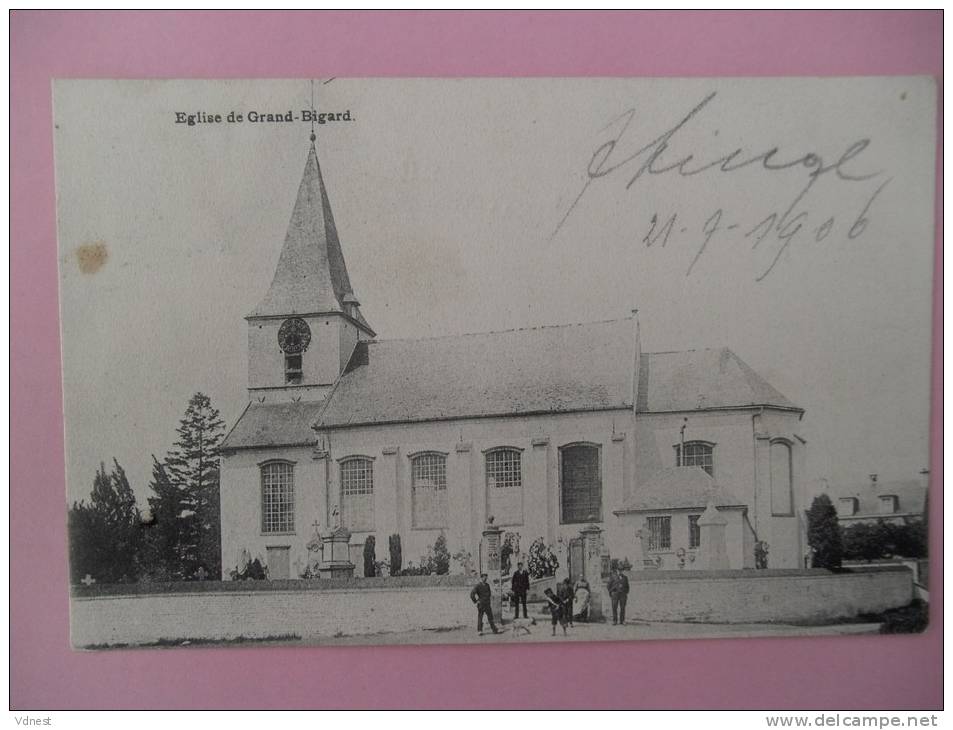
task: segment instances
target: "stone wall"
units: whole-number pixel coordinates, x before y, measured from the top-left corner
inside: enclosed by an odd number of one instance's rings
[[[161,641],[208,640],[294,636],[315,644],[330,636],[399,632],[422,628],[439,629],[473,625],[476,615],[468,596],[472,579],[457,576],[368,579],[345,582],[305,581],[188,584],[188,590],[175,585],[82,587],[75,590],[71,608],[71,636],[76,648],[124,644],[147,644]],[[786,571],[782,570],[701,572],[673,571],[644,571],[631,574],[627,616],[633,620],[724,623],[793,622],[817,622],[879,612],[908,604],[913,598],[912,572],[904,568],[834,574],[818,570]]]
[[[75,648],[122,644],[133,645],[168,641],[282,637],[295,636],[312,643],[337,635],[369,634],[408,631],[426,626],[433,629],[457,627],[475,622],[476,612],[469,600],[469,585],[426,585],[386,588],[361,586],[362,581],[355,581],[351,588],[289,588],[263,589],[265,582],[258,582],[252,590],[144,593],[90,597],[73,596],[71,608],[71,641]]]
[[[630,590],[626,617],[650,621],[685,621],[718,623],[813,622],[854,617],[863,613],[876,613],[906,605],[914,598],[911,571],[901,568],[833,574],[822,570],[787,571],[783,570],[696,572],[644,572],[630,574]]]

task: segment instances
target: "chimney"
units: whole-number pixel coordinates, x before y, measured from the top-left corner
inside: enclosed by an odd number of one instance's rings
[[[924,489],[928,489],[930,480],[929,478],[930,470],[926,468],[922,468],[919,472],[920,484]]]
[[[640,327],[638,312],[639,309],[635,308],[630,311],[634,327],[634,348],[633,365],[632,388],[632,404],[633,412],[637,411],[638,402],[641,359],[641,350]]]

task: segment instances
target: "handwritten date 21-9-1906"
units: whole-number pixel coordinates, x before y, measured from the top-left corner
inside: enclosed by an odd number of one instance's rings
[[[595,149],[588,166],[586,182],[553,232],[557,234],[592,184],[611,177],[626,180],[625,189],[630,189],[645,176],[677,175],[688,178],[704,174],[728,174],[747,168],[759,168],[769,173],[804,171],[804,176],[798,178],[793,199],[774,210],[767,210],[745,220],[734,217],[721,207],[712,211],[700,225],[674,210],[653,212],[640,242],[648,247],[658,244],[662,247],[681,236],[697,241],[697,248],[685,275],[691,274],[711,243],[718,236],[739,235],[749,242],[752,250],[770,248],[767,262],[755,279],[760,282],[774,270],[785,250],[797,239],[811,240],[820,243],[833,234],[844,234],[849,240],[861,236],[868,227],[870,210],[891,179],[883,170],[863,171],[861,158],[871,143],[870,139],[862,138],[850,144],[833,163],[826,164],[820,154],[811,152],[784,158],[778,145],[756,154],[746,153],[741,147],[707,162],[697,161],[695,153],[678,155],[672,149],[678,133],[701,114],[717,95],[714,91],[706,96],[673,126],[630,153],[616,153],[636,116],[636,109],[629,109],[608,125],[607,129],[620,126],[619,133]],[[840,215],[814,215],[807,207],[809,196],[815,185],[824,178],[846,185],[867,187],[865,200],[857,210]]]

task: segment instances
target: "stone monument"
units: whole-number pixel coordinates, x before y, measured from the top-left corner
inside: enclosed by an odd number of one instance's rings
[[[719,513],[713,502],[709,501],[705,511],[698,519],[698,524],[700,531],[700,545],[698,567],[703,570],[725,570],[729,567],[727,554],[726,537],[727,519]]]

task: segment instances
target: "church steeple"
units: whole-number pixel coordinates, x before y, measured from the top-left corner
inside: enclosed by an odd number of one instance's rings
[[[273,280],[263,300],[247,318],[249,342],[249,395],[261,402],[302,401],[309,402],[323,399],[344,370],[359,342],[376,336],[361,313],[359,303],[352,290],[312,135],[304,171]]]
[[[361,314],[352,290],[329,200],[312,136],[304,171],[283,246],[272,282],[264,298],[248,318],[333,313],[342,313],[354,320],[368,335],[375,335]]]

